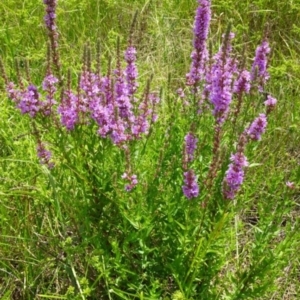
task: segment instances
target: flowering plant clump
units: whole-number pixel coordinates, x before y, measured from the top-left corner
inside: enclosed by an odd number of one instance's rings
[[[192,55],[191,54],[192,62],[190,70],[186,77],[186,92],[181,88],[177,94],[186,102],[183,104],[189,103],[187,93],[189,92],[191,98],[198,97],[198,101],[194,101],[196,104],[195,110],[201,114],[204,100],[211,108],[213,117],[215,119],[213,155],[206,181],[208,189],[216,175],[218,166],[220,162],[220,147],[224,124],[228,119],[232,111],[233,118],[232,120],[234,127],[241,109],[243,97],[248,94],[254,93],[256,89],[258,93],[264,92],[264,87],[269,77],[267,69],[268,61],[267,59],[270,52],[270,48],[266,37],[263,39],[262,44],[258,46],[252,66],[250,71],[247,70],[244,63],[240,64],[237,58],[233,53],[232,41],[234,38],[234,33],[230,32],[230,25],[227,31],[223,36],[222,43],[217,53],[211,59],[208,55],[206,46],[207,42],[209,24],[211,16],[211,2],[206,0],[199,0],[194,23],[194,39]],[[275,107],[277,100],[268,94],[267,99],[264,103],[267,109],[266,113],[261,113],[251,124],[242,135],[245,137],[239,140],[245,140],[243,145],[239,145],[239,150],[236,154],[232,154],[230,159],[231,163],[225,175],[223,193],[224,198],[232,199],[242,184],[244,179],[244,168],[248,166],[247,159],[244,154],[244,149],[249,139],[258,141],[266,129],[267,123],[267,116]],[[184,178],[185,186],[183,187],[185,196],[189,199],[198,196],[198,193],[187,193],[187,189],[192,185],[187,183],[195,180],[195,174],[191,175],[187,178],[186,165],[194,159],[193,153],[197,139],[196,135],[188,133],[185,138],[184,163],[183,167],[184,171]],[[233,110],[232,103],[235,99],[237,102]]]
[[[242,54],[236,53],[235,40],[240,37],[229,23],[223,34],[216,43],[216,35],[210,36],[210,23],[217,19],[212,16],[210,0],[198,0],[193,27],[189,71],[183,72],[181,88],[177,86],[178,78],[165,77],[165,62],[170,59],[169,43],[165,43],[166,55],[160,55],[163,65],[152,65],[156,78],[146,77],[150,54],[164,50],[154,44],[148,47],[138,43],[136,29],[145,30],[146,25],[133,19],[124,49],[120,38],[116,39],[115,52],[110,49],[111,38],[103,42],[104,48],[99,39],[93,52],[93,42],[84,44],[88,38],[78,39],[83,45],[82,65],[67,67],[67,61],[59,49],[69,49],[68,45],[61,45],[57,23],[63,16],[73,14],[80,21],[76,0],[71,2],[56,15],[59,0],[42,0],[45,10],[44,27],[48,40],[46,58],[38,80],[30,74],[28,64],[23,68],[16,62],[16,80],[10,80],[0,59],[0,68],[8,100],[3,115],[9,114],[8,126],[1,131],[0,155],[2,164],[1,197],[4,202],[0,220],[12,219],[4,229],[5,239],[13,238],[13,250],[7,241],[1,242],[1,254],[12,255],[2,264],[5,286],[15,289],[14,293],[3,291],[17,299],[38,297],[74,299],[256,299],[275,277],[277,271],[283,266],[282,255],[296,226],[283,224],[282,219],[290,215],[292,201],[287,198],[298,191],[297,181],[294,175],[286,172],[265,178],[258,168],[261,155],[276,154],[268,145],[257,151],[268,127],[272,127],[271,113],[276,112],[277,100],[268,92],[277,86],[269,88],[268,60],[271,52],[266,31],[250,63],[247,47]],[[145,23],[153,21],[151,9],[155,8],[155,17],[161,13],[154,4],[143,6]],[[109,5],[86,1],[88,8],[104,8],[105,20],[110,21]],[[144,51],[144,69],[138,68],[138,49]],[[280,172],[276,160],[270,159],[264,165]],[[152,90],[152,84],[158,80],[163,86],[159,89]],[[72,25],[72,35],[78,33],[77,23]],[[162,14],[165,21],[173,25],[173,19]],[[103,28],[96,27],[102,37],[108,27]],[[263,177],[265,183],[259,191],[256,184],[261,182]],[[120,20],[126,17],[131,11],[126,9]],[[35,163],[28,159],[33,152]],[[284,187],[278,188],[278,177]],[[176,5],[178,1],[160,7]],[[78,61],[76,54],[71,59]],[[97,16],[104,13],[99,9]],[[73,18],[67,18],[66,25]]]
[[[46,9],[46,14],[44,19],[50,42],[48,54],[46,75],[42,83],[43,93],[31,82],[26,88],[19,78],[20,89],[4,75],[8,97],[13,101],[23,114],[28,114],[32,119],[40,115],[54,119],[59,118],[61,124],[68,131],[72,131],[79,125],[92,123],[88,119],[93,120],[97,127],[97,134],[103,138],[110,138],[113,144],[124,149],[129,142],[148,134],[151,124],[157,120],[156,108],[160,100],[156,92],[150,92],[150,80],[141,96],[137,95],[139,84],[137,80],[138,72],[136,64],[137,51],[133,44],[133,32],[131,27],[130,35],[127,48],[124,53],[125,68],[122,65],[119,42],[117,46],[117,56],[115,69],[109,64],[106,74],[100,74],[100,60],[98,56],[96,70],[92,70],[91,53],[89,46],[85,48],[82,71],[79,75],[78,85],[74,90],[71,86],[71,74],[69,73],[67,81],[63,88],[58,51],[58,35],[56,23],[56,13],[57,1],[44,1]],[[198,0],[198,7],[196,11],[193,31],[194,35],[190,70],[186,77],[186,89],[178,88],[178,94],[185,104],[190,104],[189,98],[193,98],[196,114],[202,114],[204,101],[209,107],[215,120],[213,155],[206,181],[208,187],[215,177],[220,161],[219,157],[221,140],[224,124],[232,114],[234,127],[241,109],[243,98],[256,90],[260,93],[264,92],[264,87],[269,77],[267,69],[270,48],[266,36],[257,48],[251,70],[247,70],[244,63],[239,63],[237,56],[233,52],[232,42],[234,38],[229,26],[227,32],[223,35],[221,46],[215,55],[209,55],[207,48],[207,43],[211,17],[211,0]],[[192,165],[195,158],[195,152],[198,139],[195,128],[185,136],[183,167],[185,184],[182,188],[187,198],[193,198],[198,196],[197,170],[193,170]],[[259,140],[267,125],[267,116],[275,107],[277,100],[269,94],[265,102],[266,113],[261,113],[244,132],[250,140]],[[229,188],[232,182],[229,178],[231,173],[239,167],[237,174],[242,174],[245,165],[239,165],[235,159],[231,163],[224,179]],[[137,183],[137,178],[129,176],[122,177],[130,182],[125,190],[131,190]],[[232,196],[242,184],[244,176],[240,176],[231,193]],[[234,110],[231,103],[237,101]],[[241,151],[238,158],[245,154]],[[223,196],[228,199],[228,192]],[[125,174],[130,173],[128,168]]]
[[[50,45],[48,49],[47,68],[46,75],[42,83],[42,88],[44,92],[40,92],[34,84],[30,83],[27,88],[23,88],[23,82],[19,79],[20,89],[14,82],[10,82],[3,71],[8,97],[13,101],[23,114],[27,114],[33,119],[39,115],[53,119],[60,119],[60,123],[68,131],[74,130],[77,125],[91,124],[88,119],[92,119],[98,125],[97,134],[103,138],[110,138],[113,144],[121,148],[131,141],[140,139],[144,135],[148,135],[151,124],[157,121],[156,108],[160,100],[157,93],[150,91],[150,79],[141,97],[137,94],[139,84],[137,80],[138,72],[136,64],[136,56],[137,52],[133,44],[132,31],[128,42],[128,46],[124,54],[125,68],[122,67],[119,43],[117,47],[117,61],[116,68],[112,71],[110,63],[106,74],[100,74],[100,61],[95,71],[91,67],[91,54],[88,46],[85,50],[82,72],[79,76],[78,86],[72,89],[70,71],[65,87],[62,86],[61,71],[58,50],[58,33],[56,23],[56,14],[57,0],[44,0],[46,14],[44,19],[50,41]],[[53,168],[54,164],[49,164],[50,152],[44,149],[43,143],[38,142],[38,153],[41,163]],[[130,184],[126,186],[126,190],[131,190],[137,183],[137,175],[121,177],[130,181]]]

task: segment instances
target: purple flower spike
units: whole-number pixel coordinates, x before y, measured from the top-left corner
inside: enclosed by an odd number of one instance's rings
[[[243,70],[239,75],[239,76],[235,82],[233,92],[238,94],[242,94],[243,92],[248,94],[250,90],[251,84],[250,85],[251,74],[247,70]]]
[[[267,107],[275,107],[275,106],[277,103],[277,99],[274,98],[269,95],[268,94],[267,99],[264,103]]]
[[[42,83],[43,90],[48,91],[50,89],[54,89],[52,90],[56,91],[55,85],[58,81],[58,79],[54,76],[51,74],[47,75],[44,79],[43,84]]]
[[[210,80],[207,84],[206,88],[208,91],[210,100],[214,107],[213,114],[215,117],[217,123],[222,124],[225,120],[227,116],[229,109],[230,104],[232,100],[232,87],[233,75],[236,71],[236,65],[235,61],[231,56],[232,47],[231,45],[231,41],[234,37],[234,33],[230,33],[230,34],[223,36],[223,43],[218,53],[214,57],[214,64],[212,65],[211,76]]]
[[[190,170],[184,173],[184,184],[185,184],[182,188],[184,195],[189,199],[191,199],[197,197],[199,194],[199,186],[197,182],[197,179],[195,175],[193,170]]]
[[[195,18],[194,27],[194,39],[193,43],[194,49],[191,55],[192,61],[190,69],[190,72],[186,75],[187,85],[194,86],[196,87],[198,83],[202,78],[204,74],[204,65],[207,54],[206,42],[210,23],[211,15],[211,11],[210,7],[211,5],[210,0],[198,0],[199,5],[197,9]]]
[[[260,85],[258,90],[262,91],[263,86],[269,78],[269,74],[267,71],[267,66],[268,62],[267,57],[270,52],[269,42],[265,39],[260,46],[257,47],[255,56],[251,71],[251,81],[258,79]]]
[[[192,133],[188,133],[185,137],[185,153],[187,156],[187,161],[189,162],[193,161],[194,157],[194,153],[197,147],[197,144],[198,140]]]
[[[252,140],[256,140],[257,141],[261,139],[261,136],[265,131],[267,124],[267,118],[265,114],[260,114],[259,117],[256,118],[246,131],[246,133]]]
[[[230,159],[232,163],[230,164],[225,176],[224,183],[223,194],[226,199],[233,199],[243,182],[244,178],[244,172],[243,168],[248,166],[248,162],[246,157],[241,153],[237,153],[233,155],[232,154]]]
[[[45,23],[49,31],[55,31],[56,29],[55,21],[56,17],[55,10],[56,10],[57,2],[56,0],[45,0],[43,1],[46,6],[46,14],[44,18]]]
[[[61,121],[62,125],[66,127],[67,130],[73,130],[75,126],[78,121],[78,100],[77,96],[72,93],[71,91],[66,91],[63,98],[62,103],[58,108],[58,112],[61,116]]]
[[[16,86],[13,82],[9,82],[6,87],[7,94],[9,99],[10,99],[17,104],[19,103],[21,97],[21,93],[17,88],[16,90]]]
[[[46,13],[44,19],[46,27],[48,31],[48,35],[50,40],[50,46],[52,54],[52,60],[57,72],[60,73],[60,66],[58,48],[58,36],[59,36],[56,24],[56,14],[57,0],[44,0],[45,8]]]
[[[56,104],[56,102],[54,98],[54,95],[57,90],[56,86],[55,85],[58,81],[58,79],[54,76],[51,74],[50,74],[45,77],[42,85],[43,89],[43,90],[47,92],[46,101],[44,104],[43,109],[45,115],[50,115],[52,107],[52,106]]]
[[[32,117],[34,117],[40,109],[42,104],[39,99],[39,94],[37,88],[33,85],[29,85],[27,89],[27,91],[23,92],[20,100],[17,106],[21,111],[22,115],[27,113]]]
[[[50,151],[45,148],[45,144],[40,142],[39,141],[37,148],[37,154],[40,160],[40,163],[47,166],[50,170],[51,169],[54,167],[54,163],[52,162],[51,161],[52,155]]]
[[[127,65],[125,71],[125,75],[127,83],[128,88],[128,92],[129,96],[132,96],[136,91],[138,86],[137,79],[138,73],[137,68],[135,64],[136,58],[136,54],[137,52],[134,46],[129,46],[126,51],[125,54],[125,59],[127,63]]]
[[[130,176],[130,175],[125,172],[121,177],[123,178],[121,179],[125,179],[129,181],[129,182],[130,183],[125,186],[125,190],[129,192],[130,191],[138,184],[137,175],[134,174]]]
[[[273,96],[268,95],[267,98],[267,99],[264,103],[267,108],[267,114],[269,114],[275,107],[277,103],[277,99],[272,97]]]

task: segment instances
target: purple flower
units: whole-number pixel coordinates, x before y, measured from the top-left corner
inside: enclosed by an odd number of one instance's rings
[[[223,43],[219,51],[214,58],[214,63],[211,70],[209,81],[206,88],[209,93],[210,100],[214,107],[213,113],[216,119],[217,123],[223,123],[226,119],[230,104],[232,100],[232,83],[233,75],[236,71],[236,65],[234,59],[232,59],[230,55],[232,49],[231,44],[231,40],[235,34],[231,33],[224,36],[223,39]]]
[[[142,115],[137,116],[135,119],[135,121],[131,128],[131,131],[133,135],[137,138],[139,138],[142,133],[146,133],[147,134],[149,130],[150,125],[145,115],[142,114]]]
[[[264,103],[267,108],[267,114],[269,114],[275,107],[277,103],[277,99],[274,98],[269,95],[267,95],[267,99]]]
[[[256,140],[257,141],[261,139],[261,136],[265,131],[267,124],[267,118],[265,114],[260,114],[252,123],[246,131],[246,133],[252,140]]]
[[[121,177],[123,178],[121,179],[127,179],[125,180],[130,181],[128,182],[130,183],[125,186],[125,190],[129,192],[130,191],[138,184],[137,175],[134,174],[130,176],[129,174],[125,172]]]
[[[137,138],[139,138],[143,133],[148,134],[148,133],[150,126],[148,119],[148,116],[151,115],[152,111],[148,106],[149,95],[145,100],[141,102],[138,108],[139,108],[139,113],[135,118],[133,125],[132,123],[131,131],[133,135]]]
[[[132,96],[136,91],[138,86],[137,79],[138,73],[137,68],[135,64],[137,51],[136,51],[135,47],[134,47],[130,45],[127,49],[125,53],[125,59],[127,63],[126,69],[125,70],[125,74],[129,96]]]
[[[182,188],[184,195],[189,199],[191,199],[197,197],[199,194],[199,188],[196,177],[193,170],[188,170],[188,171],[184,173],[184,184],[185,184]]]
[[[183,89],[182,88],[178,88],[176,92],[177,92],[178,96],[182,99],[185,98],[185,94]]]
[[[233,155],[231,155],[230,159],[232,163],[230,164],[225,176],[223,190],[223,194],[226,199],[233,199],[243,182],[244,178],[244,167],[248,166],[247,158],[245,157],[243,153],[237,153]]]
[[[18,89],[17,91],[15,84],[13,82],[9,82],[6,87],[7,94],[9,99],[10,99],[17,104],[19,103],[21,97],[21,93]]]
[[[131,104],[129,96],[127,92],[127,88],[125,87],[120,87],[117,83],[116,85],[116,89],[120,88],[120,93],[117,93],[117,95],[116,100],[119,112],[119,117],[132,121],[134,120],[134,117],[132,113],[132,104]],[[122,93],[121,91],[122,88]]]
[[[73,130],[78,120],[78,99],[76,95],[75,95],[70,91],[66,91],[62,100],[62,104],[58,107],[58,112],[61,116],[61,121],[62,125],[66,127],[67,130]]]
[[[251,85],[250,83],[251,75],[249,71],[245,70],[243,70],[239,75],[237,79],[234,84],[233,92],[239,94],[240,94],[244,92],[248,94],[250,90]]]
[[[78,104],[78,110],[81,112],[87,112],[89,108],[91,111],[91,106],[93,106],[95,101],[97,102],[98,99],[102,91],[101,88],[101,81],[97,75],[91,72],[85,71],[84,71],[81,76],[79,86],[83,93],[81,98]]]
[[[45,115],[49,115],[51,112],[52,106],[56,104],[56,102],[54,98],[54,95],[57,90],[56,86],[55,85],[58,81],[58,79],[54,76],[52,74],[48,74],[44,79],[42,84],[43,90],[47,92],[46,101],[47,102],[43,103],[43,110]]]
[[[43,89],[43,90],[48,91],[46,90],[53,89],[55,92],[56,90],[55,85],[58,81],[58,80],[54,75],[50,74],[48,75],[44,78],[42,85]]]
[[[18,102],[17,106],[21,111],[22,115],[28,113],[33,118],[40,109],[42,105],[42,104],[39,99],[39,94],[37,88],[33,85],[32,84],[28,86],[27,91],[22,92],[19,103]]]
[[[111,127],[112,131],[110,135],[111,139],[114,144],[119,145],[123,143],[128,140],[129,140],[129,136],[126,132],[126,122],[119,118],[115,123],[111,124]]]
[[[96,97],[90,102],[89,107],[91,113],[91,117],[96,121],[99,127],[98,132],[98,134],[104,138],[112,130],[113,118],[113,106],[110,104],[106,104],[106,98],[103,96],[98,96],[100,97]]]
[[[211,11],[210,6],[211,4],[209,0],[198,0],[199,5],[197,9],[194,24],[194,39],[193,43],[194,49],[191,55],[192,61],[190,71],[186,76],[187,81],[187,85],[196,86],[198,82],[202,79],[204,72],[204,66],[205,60],[207,56],[206,42],[210,23],[211,15]]]
[[[120,66],[117,67],[119,67],[115,71],[115,75],[116,79],[115,86],[116,105],[118,109],[118,116],[128,121],[133,122],[134,118],[134,116],[132,110],[132,105],[128,88],[128,86],[125,80],[124,75],[121,69],[120,70]],[[133,88],[133,86],[130,87]],[[126,74],[129,75],[131,74]]]
[[[37,146],[37,154],[39,158],[41,164],[47,165],[48,168],[51,169],[54,167],[54,163],[52,162],[51,161],[52,155],[50,151],[45,148],[45,144],[41,142],[39,142]]]
[[[156,93],[152,93],[145,95],[145,96],[143,100],[139,105],[138,107],[138,111],[133,121],[131,128],[131,132],[135,138],[140,138],[142,133],[147,135],[149,133],[150,125],[151,122],[156,122],[158,117],[155,113],[155,108],[158,103],[159,103],[160,99],[157,95]]]
[[[275,107],[276,103],[277,103],[277,99],[274,98],[269,95],[268,94],[267,99],[264,103],[267,107]]]
[[[56,13],[57,0],[44,0],[46,14],[44,18],[45,24],[47,28],[50,41],[50,46],[52,54],[52,60],[57,72],[60,72],[60,66],[58,50],[58,35],[59,37],[58,31],[56,25]]]
[[[78,113],[84,113],[89,112],[92,119],[95,120],[99,128],[97,132],[101,137],[105,138],[112,129],[112,125],[115,121],[112,89],[111,84],[111,80],[107,77],[101,77],[97,74],[91,72],[85,71],[82,74],[80,81],[80,88],[83,92],[78,100]]]
[[[262,90],[262,87],[266,82],[269,78],[269,74],[267,71],[267,63],[268,65],[267,57],[270,52],[269,42],[265,39],[264,39],[261,44],[257,47],[254,60],[251,71],[251,80],[253,81],[257,79],[258,77],[260,85],[258,89]]]
[[[56,0],[45,0],[43,1],[46,6],[46,14],[44,18],[45,23],[49,31],[55,31],[56,29],[55,21],[56,17],[55,10],[56,10],[57,2]]]
[[[198,139],[192,133],[188,133],[185,137],[185,153],[187,156],[187,161],[189,162],[193,161],[194,157],[194,153],[197,147],[197,145]]]

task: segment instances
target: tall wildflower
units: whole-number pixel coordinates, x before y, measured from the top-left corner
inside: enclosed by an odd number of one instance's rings
[[[235,108],[233,120],[232,121],[233,127],[235,127],[238,115],[239,115],[241,108],[244,94],[248,94],[250,93],[251,83],[251,76],[250,72],[244,69],[242,69],[239,73],[237,78],[234,83],[233,90],[233,94],[234,92],[237,96],[237,103]]]
[[[193,41],[193,50],[191,54],[191,58],[192,60],[189,73],[186,74],[186,85],[192,87],[191,91],[195,98],[199,90],[198,86],[201,80],[203,80],[205,76],[205,65],[208,55],[207,46],[206,46],[210,23],[211,17],[211,0],[198,0],[198,6],[196,11],[193,29],[194,38]],[[199,192],[199,188],[194,171],[190,168],[187,172],[188,164],[192,162],[194,158],[194,153],[196,146],[198,140],[193,133],[188,133],[185,137],[184,155],[183,159],[184,179],[184,185],[182,188],[186,197],[190,199],[198,196]],[[183,90],[179,90],[179,94],[182,99],[186,99]],[[184,103],[188,104],[187,99]]]
[[[55,31],[56,29],[55,18],[56,20],[56,12],[57,0],[43,0],[43,1],[46,6],[46,15],[44,16],[44,20],[47,27],[50,31]]]
[[[208,83],[209,98],[214,107],[213,112],[217,123],[222,124],[226,119],[230,104],[232,100],[232,84],[234,72],[236,71],[236,65],[234,60],[231,56],[232,47],[231,42],[232,38],[233,40],[234,34],[229,32],[224,35],[222,45],[218,53],[214,57],[214,62],[212,66],[211,78],[211,82]]]
[[[211,0],[198,0],[198,7],[196,13],[194,24],[194,38],[193,45],[194,49],[191,55],[192,61],[190,71],[186,76],[186,81],[187,85],[196,87],[199,82],[204,76],[204,66],[207,55],[206,41],[207,39],[210,24],[211,14]]]
[[[192,162],[194,158],[194,153],[196,149],[198,140],[193,133],[189,132],[185,137],[185,154],[187,162]]]
[[[44,114],[46,115],[50,115],[53,105],[57,104],[54,98],[55,93],[57,90],[56,86],[55,86],[58,81],[58,80],[54,75],[50,73],[44,79],[42,85],[44,92],[45,90],[47,94],[46,97],[46,102],[44,102],[43,109]]]
[[[223,194],[226,199],[233,199],[235,195],[240,188],[244,180],[244,168],[249,165],[248,164],[247,158],[245,156],[242,152],[238,152],[235,154],[231,155],[230,160],[231,160],[231,164],[230,164],[225,177],[223,190]]]
[[[119,55],[119,48],[117,53],[118,57],[117,68],[115,71],[115,86],[116,104],[118,108],[118,114],[120,118],[125,119],[129,121],[133,121],[132,106],[131,100],[129,96],[129,92],[127,83],[124,77],[124,73],[121,67],[119,59],[120,59]]]
[[[22,114],[28,114],[32,117],[34,117],[40,109],[42,105],[41,101],[40,100],[40,96],[36,87],[36,86],[32,85],[32,84],[28,86],[27,91],[22,92],[19,103],[18,102],[17,106],[21,111]]]
[[[60,114],[61,118],[61,123],[68,131],[73,130],[78,120],[77,98],[77,97],[71,90],[67,90],[63,92],[62,99],[61,103],[58,108],[58,113]]]
[[[194,153],[197,147],[197,144],[198,140],[194,134],[195,133],[189,132],[185,137],[184,139],[185,141],[183,157],[183,168],[185,171],[183,175],[184,175],[184,184],[182,187],[183,192],[185,196],[189,199],[197,197],[199,193],[199,185],[198,185],[196,176],[194,170],[190,168],[188,168],[188,166],[194,159]]]
[[[143,96],[138,106],[138,110],[135,117],[134,122],[131,127],[131,131],[134,137],[136,138],[140,138],[142,133],[143,134],[147,134],[149,133],[149,129],[151,124],[157,121],[157,116],[155,112],[155,109],[160,100],[157,94],[157,93],[150,92],[150,87],[151,79],[149,79]]]
[[[114,114],[113,95],[111,91],[111,87],[110,76],[108,72],[108,76],[102,77],[99,81],[99,92],[89,103],[89,109],[92,117],[96,122],[99,127],[98,132],[99,135],[104,138],[107,136],[112,129],[112,125],[113,125],[115,121]]]
[[[250,72],[246,70],[242,70],[239,74],[238,77],[234,83],[233,92],[239,95],[243,93],[249,94],[248,93],[250,92],[251,84],[251,76]]]
[[[61,123],[68,131],[73,130],[78,120],[78,97],[72,92],[71,87],[71,75],[69,70],[68,75],[68,86],[65,92],[63,89],[61,96],[61,102],[57,110],[61,117]]]
[[[125,71],[125,76],[127,84],[128,92],[129,97],[133,96],[136,91],[138,86],[137,79],[138,73],[137,68],[135,63],[136,59],[136,54],[137,52],[135,48],[131,43],[126,50],[125,55],[125,60],[127,64]]]
[[[193,170],[190,170],[184,173],[184,184],[182,187],[183,192],[185,196],[189,199],[191,199],[197,197],[199,194],[199,184],[198,186],[196,175],[195,175]]]
[[[212,151],[213,155],[206,180],[206,186],[210,189],[217,172],[220,161],[220,148],[223,124],[227,118],[233,94],[233,76],[236,72],[236,62],[231,54],[232,50],[231,41],[234,37],[234,34],[230,32],[230,26],[229,26],[226,33],[223,37],[222,45],[217,53],[213,58],[213,63],[212,63],[205,89],[213,108],[213,114],[215,118],[214,135],[213,149]]]
[[[244,170],[248,165],[247,159],[244,154],[245,147],[250,140],[254,140],[257,141],[261,139],[261,136],[264,132],[266,128],[267,124],[267,119],[265,114],[260,114],[240,136],[236,153],[232,154],[230,158],[231,162],[225,175],[223,182],[223,195],[225,199],[233,199],[240,188],[244,180]]]
[[[113,143],[120,145],[130,138],[127,131],[128,126],[134,121],[134,116],[132,110],[132,105],[130,97],[129,98],[128,87],[124,75],[124,71],[122,70],[120,58],[120,47],[118,39],[117,48],[117,65],[114,71],[115,78],[114,91],[114,114],[115,120],[111,126],[112,130],[111,136]]]
[[[98,132],[99,135],[104,138],[107,136],[111,129],[111,126],[113,122],[112,117],[114,114],[114,110],[111,97],[110,84],[110,79],[104,75],[99,81],[99,93],[93,97],[89,103],[89,110],[91,114],[92,119],[94,119],[99,127]]]
[[[128,94],[131,99],[131,100],[135,100],[134,95],[137,90],[138,86],[137,78],[138,74],[138,70],[136,64],[136,57],[137,53],[136,49],[133,44],[133,35],[137,17],[137,12],[136,12],[132,21],[129,36],[128,45],[126,50],[124,54],[124,57],[126,62],[126,66],[125,71],[124,70],[127,85],[128,93]]]
[[[58,50],[58,37],[59,35],[57,30],[56,21],[56,14],[57,0],[43,0],[44,3],[46,7],[45,8],[46,13],[44,17],[45,24],[48,31],[48,35],[49,37],[52,56],[52,60],[58,74],[60,73],[60,64]]]
[[[269,78],[269,74],[267,70],[268,62],[268,55],[270,52],[270,48],[267,39],[264,39],[261,44],[257,47],[253,64],[252,63],[251,76],[251,80],[253,81],[257,80],[259,85],[259,90],[262,91],[265,84]]]
[[[255,140],[257,141],[261,139],[261,136],[265,131],[267,124],[267,118],[265,114],[260,114],[259,117],[258,117],[254,120],[246,131],[246,133],[249,137],[250,139]]]

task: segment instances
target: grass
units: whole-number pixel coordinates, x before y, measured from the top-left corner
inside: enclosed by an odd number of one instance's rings
[[[211,299],[296,299],[299,294],[299,184],[300,180],[299,125],[300,120],[299,85],[299,23],[300,5],[292,1],[213,1],[213,12],[210,36],[214,52],[219,48],[221,36],[231,19],[236,36],[235,47],[239,54],[246,45],[246,61],[250,67],[256,47],[260,42],[264,27],[268,27],[272,52],[270,66],[271,80],[266,89],[278,99],[278,105],[268,120],[267,131],[260,142],[250,143],[246,153],[250,164],[242,190],[233,202],[223,201],[219,188],[229,161],[228,157],[235,147],[230,123],[225,125],[222,146],[223,161],[215,181],[215,188],[209,191],[200,185],[201,192],[197,200],[187,201],[182,194],[182,145],[184,136],[189,129],[192,116],[177,99],[176,90],[184,85],[190,62],[192,27],[196,1],[128,1],[61,1],[58,6],[58,18],[62,67],[64,75],[70,67],[74,80],[80,70],[84,45],[89,41],[93,50],[99,37],[101,41],[103,69],[107,68],[108,57],[112,56],[115,63],[116,40],[120,37],[122,50],[126,47],[129,28],[135,11],[139,11],[134,37],[138,51],[139,78],[142,88],[153,73],[152,87],[161,93],[160,118],[150,131],[150,136],[129,144],[131,168],[138,173],[139,183],[132,193],[124,192],[124,182],[121,178],[129,159],[124,152],[106,139],[101,139],[95,135],[95,126],[88,127],[80,126],[68,134],[40,118],[36,121],[41,137],[48,142],[55,158],[56,167],[52,170],[40,165],[36,156],[36,140],[32,119],[20,114],[1,90],[0,162],[1,174],[0,193],[0,294],[2,299],[168,299],[174,300]],[[47,35],[43,23],[44,5],[32,0],[23,1],[21,5],[12,0],[0,2],[0,53],[10,78],[16,80],[14,60],[19,58],[23,73],[26,59],[30,61],[30,69],[33,82],[40,86],[46,70],[46,47]],[[199,144],[195,166],[199,175],[199,182],[204,182],[212,158],[213,118],[207,110],[205,117],[196,120]],[[260,94],[244,102],[247,109],[239,118],[241,130],[261,111],[263,98]],[[289,189],[286,185],[287,180],[295,183],[295,188]],[[206,208],[199,205],[206,199],[211,199]]]

